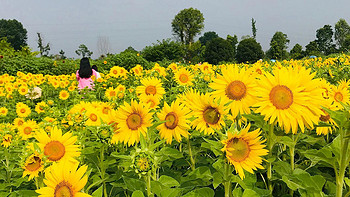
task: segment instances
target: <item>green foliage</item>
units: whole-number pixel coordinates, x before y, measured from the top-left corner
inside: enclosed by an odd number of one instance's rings
[[[297,43],[297,45],[296,43],[292,49],[291,49],[290,53],[290,57],[293,59],[299,59],[303,58],[303,52],[302,47],[301,45]]]
[[[250,62],[252,63],[257,61],[258,60],[263,58],[264,57],[264,53],[260,44],[253,38],[247,38],[240,41],[237,47],[236,59],[239,63],[244,62]]]
[[[201,44],[202,45],[204,46],[205,45],[210,41],[214,39],[219,37],[217,33],[213,31],[208,31],[210,32],[206,32],[203,34],[204,35],[200,37],[199,40]]]
[[[90,56],[94,53],[88,49],[86,45],[82,44],[81,44],[77,50],[74,52],[78,55],[84,57],[92,57]]]
[[[308,56],[312,56],[312,55],[316,56],[320,56],[321,55],[318,45],[316,41],[312,41],[307,45],[306,46],[305,54]]]
[[[204,54],[205,60],[206,61],[211,64],[217,64],[221,61],[232,61],[234,57],[234,53],[232,45],[229,42],[222,38],[216,38],[214,39],[208,43]]]
[[[236,45],[238,44],[238,40],[237,35],[231,36],[232,35],[227,35],[226,40],[230,43],[233,48],[233,54],[235,58],[236,55],[237,47]]]
[[[265,55],[271,59],[279,59],[279,60],[287,58],[288,54],[287,50],[289,41],[286,34],[285,34],[281,32],[276,32],[273,36],[270,43],[270,48]]]
[[[147,68],[149,67],[149,63],[144,57],[139,55],[137,52],[127,50],[118,54],[111,55],[107,55],[107,57],[106,59],[109,63],[107,69],[110,67],[117,66],[123,67],[128,70],[129,70],[139,64],[145,68]]]
[[[257,31],[255,23],[256,25],[256,19],[255,21],[253,17],[251,20],[252,30],[252,34],[254,39],[256,39],[256,33]]]
[[[27,45],[27,30],[23,27],[22,23],[18,21],[15,19],[8,19],[10,20],[1,19],[0,22],[0,38],[6,37],[8,39],[7,40],[15,50],[20,50],[22,46],[23,47]]]
[[[164,39],[161,41],[156,42],[158,43],[153,43],[153,46],[146,46],[142,51],[142,55],[146,60],[154,62],[165,60],[181,61],[185,55],[185,51],[184,46],[180,42],[176,42],[169,39]]]
[[[339,19],[339,21],[335,24],[335,28],[334,37],[337,45],[339,49],[343,51],[346,46],[345,43],[346,45],[345,41],[348,36],[350,36],[350,27],[348,23],[347,23],[345,19]]]
[[[172,27],[173,35],[179,39],[183,44],[189,44],[194,42],[194,37],[200,34],[204,27],[204,19],[203,14],[198,10],[193,8],[189,8],[187,9],[181,10],[175,17],[171,23]]]
[[[328,55],[335,52],[336,51],[335,46],[335,45],[333,42],[333,31],[331,26],[329,25],[323,25],[325,26],[321,28],[316,31],[316,42],[320,51],[325,55]]]
[[[40,33],[37,33],[38,37],[38,46],[40,53],[41,56],[48,56],[48,54],[50,50],[50,43],[45,44],[47,45],[44,44]]]
[[[202,46],[200,42],[201,41],[198,41],[188,45],[185,45],[185,60],[194,63],[202,62],[203,60],[204,53],[205,49],[205,46]]]

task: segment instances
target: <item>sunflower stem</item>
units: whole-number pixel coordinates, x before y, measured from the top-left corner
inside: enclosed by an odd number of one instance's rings
[[[268,137],[267,144],[269,152],[268,155],[269,159],[273,158],[272,157],[272,150],[274,143],[272,142],[274,130],[274,125],[270,123],[268,133]],[[269,189],[272,195],[273,190],[272,181],[271,183],[272,173],[272,161],[270,160],[267,165],[267,176]]]
[[[340,154],[339,163],[339,167],[338,176],[336,176],[336,197],[342,197],[344,181],[345,172],[347,167],[349,163],[347,162],[348,158],[347,159],[348,155],[349,141],[350,140],[349,138],[345,138],[345,134],[346,130],[343,130],[341,127],[340,130],[341,150],[342,154]]]
[[[151,194],[151,176],[150,172],[147,172],[147,176],[145,177],[146,181],[147,189],[147,196],[151,196],[152,192]]]
[[[100,165],[101,179],[104,180],[103,183],[103,188],[104,196],[107,197],[108,197],[107,192],[106,183],[104,179],[105,175],[104,160],[104,152],[105,146],[106,145],[102,144],[100,154]]]
[[[232,195],[231,188],[231,184],[232,186],[230,177],[231,175],[230,164],[228,160],[226,160],[225,165],[225,175],[224,180],[225,180],[224,184],[225,192],[225,197],[231,197]]]
[[[289,148],[290,152],[290,158],[291,172],[293,173],[295,167],[294,164],[295,147],[295,146],[297,138],[295,140],[295,136],[294,135],[296,134],[292,134],[292,139],[294,143],[289,147],[290,149]],[[290,193],[290,195],[293,196],[294,191],[291,188]]]
[[[190,159],[191,163],[191,168],[193,172],[195,169],[195,160],[194,160],[191,147],[190,139],[188,136],[187,140],[188,138],[188,146]]]

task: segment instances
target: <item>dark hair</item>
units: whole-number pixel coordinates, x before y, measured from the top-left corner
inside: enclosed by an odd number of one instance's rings
[[[92,71],[89,60],[89,59],[85,57],[81,59],[80,64],[80,68],[78,72],[80,77],[83,78],[90,78],[92,74]]]
[[[96,65],[93,65],[92,68],[93,69],[97,72],[98,72],[98,69]]]

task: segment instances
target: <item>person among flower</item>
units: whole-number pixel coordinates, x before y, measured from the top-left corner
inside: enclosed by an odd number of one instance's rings
[[[78,85],[78,89],[80,90],[85,88],[92,89],[93,87],[93,81],[91,77],[94,76],[97,78],[97,74],[96,71],[91,68],[90,63],[88,58],[84,57],[85,58],[82,58],[80,62],[80,66],[79,70],[77,70],[76,74],[76,78],[79,84]]]

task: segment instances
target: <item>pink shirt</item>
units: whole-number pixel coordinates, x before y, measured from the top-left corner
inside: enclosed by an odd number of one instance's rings
[[[90,89],[94,88],[93,87],[93,81],[90,76],[90,78],[81,78],[79,75],[79,70],[77,70],[76,75],[77,80],[79,84],[78,85],[78,89],[85,89],[83,88],[88,87]],[[92,70],[92,75],[96,76],[95,77],[96,79],[97,75],[96,72],[93,68]]]

